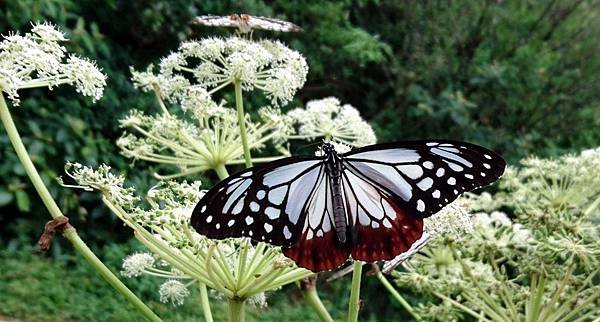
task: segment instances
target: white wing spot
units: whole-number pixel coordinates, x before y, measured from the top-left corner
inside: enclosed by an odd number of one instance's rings
[[[264,226],[265,231],[268,233],[272,231],[273,227],[273,226],[268,223],[265,223]]]
[[[421,212],[423,212],[425,209],[425,204],[420,198],[417,202],[417,210]]]
[[[227,225],[230,227],[232,227],[234,225],[235,221],[236,220],[233,219],[229,220],[229,221]]]
[[[220,225],[218,222],[215,226],[216,229],[220,229]]]
[[[282,202],[286,195],[287,190],[287,186],[283,186],[279,187],[268,192],[268,200],[272,203],[276,205],[281,205]]]
[[[469,179],[474,179],[474,176],[470,174],[465,174],[465,177]]]
[[[252,171],[250,171],[245,173],[244,173],[239,176],[243,177],[248,177],[252,175]]]
[[[427,169],[433,169],[434,165],[433,163],[429,161],[425,161],[423,164],[423,166]]]
[[[458,155],[455,154],[438,148],[432,148],[431,151],[433,153],[440,156],[459,162],[468,167],[473,167],[472,163]]]
[[[383,222],[383,225],[388,228],[391,228],[392,226],[390,221],[386,218],[385,218]]]
[[[436,176],[441,177],[445,174],[445,169],[441,168],[439,168],[436,172]]]
[[[260,208],[260,205],[257,203],[253,201],[250,203],[250,207],[251,211],[256,212],[258,212]]]
[[[464,168],[459,165],[452,162],[450,162],[446,161],[446,162],[452,170],[457,171],[455,172],[460,172],[464,170]]]
[[[248,233],[249,236],[253,236],[253,232],[251,229]]]
[[[412,179],[416,179],[422,176],[423,174],[423,169],[418,165],[400,165],[402,166],[397,166],[397,169],[407,176]]]
[[[484,157],[487,159],[491,159],[493,158],[489,155],[488,154],[484,154]]]
[[[201,209],[201,211],[199,212],[204,213],[207,207],[205,204]]]
[[[417,183],[417,185],[422,191],[426,191],[431,188],[433,184],[433,180],[431,178],[427,177]]]
[[[371,223],[371,227],[375,229],[379,228],[380,226],[378,222],[374,221]]]
[[[458,193],[458,192],[455,188],[453,191],[456,196]]]
[[[272,207],[267,207],[265,210],[265,214],[271,219],[276,219],[278,218],[280,214],[280,210]]]
[[[479,174],[483,177],[487,176],[486,175],[486,174],[482,172]]]
[[[265,192],[264,190],[260,190],[258,191],[256,197],[257,195],[258,200],[262,200],[265,196]]]
[[[450,177],[447,181],[448,184],[451,185],[455,185],[456,183],[456,179],[454,177]]]
[[[483,165],[486,169],[490,169],[492,167],[487,163],[483,163]]]
[[[433,190],[432,197],[437,199],[438,198],[439,198],[441,194],[439,190],[436,189],[434,192]]]
[[[434,142],[430,142],[425,144],[428,146],[435,146],[439,144],[435,142]]]
[[[254,218],[250,216],[247,216],[245,220],[245,221],[247,225],[251,225],[254,221]]]
[[[206,219],[206,222],[209,223],[212,221],[213,217],[212,216],[208,216]]]
[[[236,215],[240,213],[243,207],[244,203],[244,197],[242,197],[236,204],[233,209],[232,212],[232,214]]]
[[[311,230],[309,230],[306,236],[306,239],[309,240],[313,238],[313,231]]]
[[[292,235],[287,225],[285,226],[284,227],[283,233],[285,238],[286,239],[290,239]]]
[[[317,237],[322,237],[323,235],[323,231],[320,229],[319,229],[316,234]]]

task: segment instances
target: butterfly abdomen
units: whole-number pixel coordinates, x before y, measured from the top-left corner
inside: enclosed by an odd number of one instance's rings
[[[327,165],[326,170],[328,173],[330,181],[332,197],[332,204],[335,228],[338,241],[342,245],[346,243],[347,228],[345,207],[343,203],[341,183],[341,163],[339,158],[334,151],[331,151],[326,160]]]

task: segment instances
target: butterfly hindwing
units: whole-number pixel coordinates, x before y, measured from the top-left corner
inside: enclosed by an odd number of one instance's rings
[[[322,176],[317,184],[316,188],[307,201],[306,207],[303,211],[306,213],[304,226],[301,235],[296,244],[288,248],[283,249],[284,254],[295,261],[297,265],[315,271],[331,270],[341,265],[347,260],[351,249],[350,245],[344,245],[338,242],[334,222],[331,185],[328,176]]]
[[[223,239],[233,237],[249,237],[258,241],[265,241],[275,245],[284,246],[289,246],[295,243],[299,237],[305,224],[306,208],[306,201],[313,192],[319,179],[324,176],[323,163],[321,159],[308,157],[292,157],[270,163],[266,166],[261,166],[250,168],[229,177],[221,182],[206,193],[196,206],[193,212],[191,222],[193,227],[201,234],[214,239]]]
[[[374,145],[354,150],[342,156],[346,168],[364,177],[372,184],[392,195],[399,205],[412,216],[427,217],[434,214],[453,201],[462,193],[487,185],[498,179],[503,172],[506,165],[505,161],[495,153],[482,147],[468,143],[444,140],[432,140],[430,141],[410,141],[397,144],[386,144]]]
[[[423,232],[423,223],[421,218],[412,214],[400,205],[393,196],[384,190],[373,184],[359,173],[350,170],[344,171],[342,182],[348,225],[352,232],[352,259],[370,262],[381,260],[388,260],[409,249],[414,242],[420,238]]]

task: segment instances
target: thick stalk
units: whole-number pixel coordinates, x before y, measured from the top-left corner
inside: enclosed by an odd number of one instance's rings
[[[306,278],[300,282],[303,293],[305,299],[319,317],[321,321],[326,322],[332,322],[334,321],[325,307],[320,298],[317,291],[316,286],[316,282],[317,276],[313,275]]]
[[[362,270],[363,263],[360,261],[353,261],[353,271],[351,291],[349,303],[348,316],[348,322],[356,322],[358,319],[358,314],[360,306],[360,289]]]
[[[205,320],[207,322],[213,322],[213,319],[211,311],[210,306],[207,289],[206,285],[202,283],[199,283],[200,295],[201,303]]]
[[[244,322],[245,320],[245,300],[239,299],[229,299],[228,302],[228,306],[229,310],[228,312],[229,322]]]
[[[214,170],[217,174],[220,180],[224,180],[225,179],[229,176],[228,172],[223,164],[218,164],[214,169]]]
[[[236,107],[238,119],[238,125],[239,125],[242,144],[245,162],[246,167],[252,167],[252,161],[248,143],[247,136],[245,121],[245,115],[243,105],[241,81],[237,80],[234,83],[235,93]]]
[[[377,275],[376,275],[379,280],[384,286],[399,303],[405,308],[416,321],[422,321],[422,319],[416,313],[413,309],[411,305],[399,294],[391,284],[385,277],[382,272],[377,272]]]
[[[15,125],[3,95],[0,93],[0,117],[9,138],[21,163],[42,201],[54,219],[64,216],[58,206],[47,189],[29,156]],[[68,228],[63,232],[63,236],[70,241],[73,246],[104,279],[123,296],[141,313],[150,321],[161,321],[161,319],[155,314],[138,298],[103,264],[80,238],[74,228]]]

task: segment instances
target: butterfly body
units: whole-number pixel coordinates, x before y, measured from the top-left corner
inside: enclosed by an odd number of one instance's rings
[[[423,219],[434,214],[453,201],[462,193],[494,182],[503,172],[506,164],[500,156],[485,148],[464,142],[444,140],[428,140],[381,144],[360,148],[339,155],[331,144],[323,143],[321,156],[294,156],[244,170],[227,178],[208,191],[193,210],[191,224],[199,233],[211,238],[247,237],[282,247],[283,253],[301,266],[314,271],[330,270],[343,264],[349,256],[356,260],[371,262],[391,259],[407,250],[423,236]]]
[[[341,182],[342,174],[342,165],[341,160],[334,148],[331,144],[327,142],[323,144],[322,150],[325,155],[325,163],[326,165],[325,170],[330,183],[332,195],[332,205],[335,229],[337,234],[338,241],[342,244],[346,243],[347,231],[346,213],[343,202]]]

